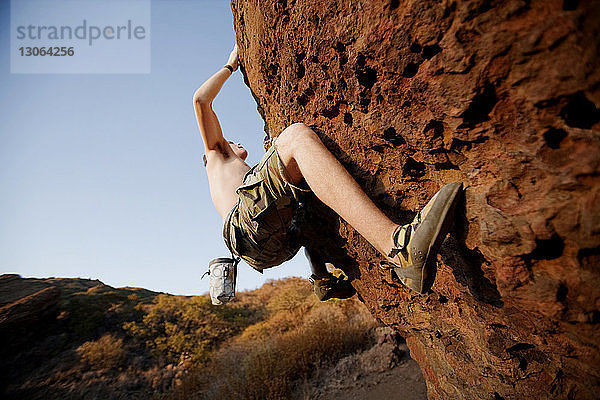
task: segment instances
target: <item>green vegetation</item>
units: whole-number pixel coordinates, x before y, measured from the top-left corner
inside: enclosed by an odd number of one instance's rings
[[[202,361],[215,346],[238,333],[254,321],[256,312],[247,308],[228,305],[217,307],[212,305],[209,297],[205,296],[188,298],[179,296],[159,295],[140,322],[127,322],[123,326],[126,332],[134,338],[141,340],[156,358],[163,359],[171,364],[190,360],[196,362]]]

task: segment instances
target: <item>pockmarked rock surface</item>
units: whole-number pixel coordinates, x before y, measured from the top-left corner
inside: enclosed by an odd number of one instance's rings
[[[394,220],[405,224],[445,182],[462,181],[467,188],[453,231],[442,246],[436,281],[429,295],[410,294],[393,276],[378,269],[379,254],[342,220],[334,225],[337,241],[353,260],[344,267],[373,315],[403,334],[426,379],[429,399],[596,398],[600,380],[600,174],[600,6],[594,0],[471,0],[310,0],[235,0],[231,2],[243,73],[265,121],[265,132],[274,137],[292,123],[303,122],[312,127],[372,198]]]

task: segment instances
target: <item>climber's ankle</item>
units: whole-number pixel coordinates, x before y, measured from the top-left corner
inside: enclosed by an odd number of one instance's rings
[[[389,261],[394,262],[394,261],[398,262],[398,257],[389,257],[390,254],[395,244],[394,240],[394,236],[397,230],[401,228],[403,226],[401,225],[396,225],[388,236],[387,241],[383,247],[384,252],[383,256]]]
[[[314,271],[313,269],[312,273],[313,277],[317,279],[326,279],[331,277],[332,276],[328,271],[319,269],[318,271]]]

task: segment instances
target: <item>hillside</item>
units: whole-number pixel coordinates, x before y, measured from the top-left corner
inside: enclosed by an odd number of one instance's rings
[[[96,365],[102,369],[121,368],[127,364],[138,363],[149,365],[153,363],[147,352],[137,351],[134,345],[124,346],[122,340],[123,335],[122,324],[126,321],[139,321],[143,314],[141,307],[152,304],[159,294],[145,289],[129,288],[114,289],[97,280],[52,278],[46,279],[24,279],[17,275],[1,275],[0,280],[0,339],[3,345],[0,349],[0,392],[4,393],[4,398],[81,398],[82,393],[91,394],[119,392],[123,389],[117,384],[111,391],[110,384],[115,384],[119,375],[116,371],[97,373]],[[102,338],[106,351],[88,366],[76,350],[86,342]]]
[[[322,399],[335,398],[342,392],[346,398],[376,391],[406,391],[414,400],[425,398],[425,386],[417,366],[408,356],[408,349],[397,336],[376,332],[376,323],[359,300],[318,302],[307,280],[294,278],[266,283],[260,289],[239,293],[234,301],[224,306],[213,307],[208,296],[175,296],[134,288],[113,288],[96,280],[74,279],[24,279],[16,275],[1,275],[0,280],[0,335],[3,345],[0,349],[0,394],[7,399],[118,399],[256,398],[279,399],[312,397]]]
[[[265,123],[265,133],[273,138],[291,123],[302,122],[310,126],[377,204],[397,223],[407,223],[443,184],[462,180],[466,188],[464,202],[459,206],[456,226],[442,248],[433,292],[422,296],[407,291],[392,274],[378,270],[379,255],[356,231],[335,216],[316,219],[318,227],[305,238],[330,257],[350,257],[339,260],[371,313],[405,336],[411,352],[423,370],[431,399],[596,398],[600,387],[600,153],[600,7],[598,1],[538,0],[231,0],[242,71]]]

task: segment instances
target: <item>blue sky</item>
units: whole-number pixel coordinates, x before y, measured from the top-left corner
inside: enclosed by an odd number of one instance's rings
[[[200,0],[190,1],[151,1],[151,74],[10,74],[10,1],[0,1],[0,254],[0,273],[17,273],[25,277],[76,277],[96,279],[115,287],[134,286],[176,294],[200,294],[208,291],[208,279],[199,280],[211,258],[228,255],[222,239],[221,221],[211,202],[202,160],[203,148],[191,101],[195,89],[225,64],[235,39],[229,2],[221,0]],[[244,144],[249,152],[249,164],[256,163],[262,155],[263,124],[251,95],[238,70],[227,82],[213,104],[225,135]],[[292,261],[261,274],[241,263],[238,278],[238,289],[251,289],[259,286],[266,280],[290,275],[308,277],[310,268],[301,253]]]

